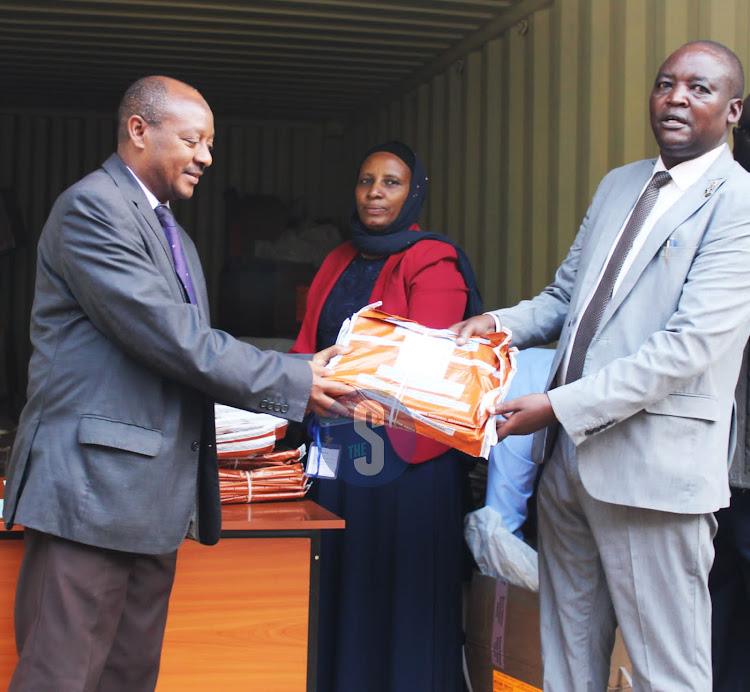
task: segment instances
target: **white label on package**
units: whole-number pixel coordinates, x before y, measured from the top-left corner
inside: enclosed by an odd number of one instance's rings
[[[398,370],[431,377],[439,380],[443,379],[448,368],[455,344],[452,340],[432,337],[411,332],[406,334],[394,367]]]
[[[414,371],[402,371],[387,365],[380,365],[376,372],[379,377],[389,379],[395,382],[403,382],[408,381],[410,388],[416,388],[437,394],[459,399],[463,394],[465,387],[462,383],[443,379],[437,379],[433,377],[420,374],[415,374]]]

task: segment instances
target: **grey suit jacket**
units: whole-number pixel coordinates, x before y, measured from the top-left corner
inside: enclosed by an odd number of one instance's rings
[[[735,453],[729,471],[730,487],[750,489],[750,422],[748,418],[750,399],[750,341],[745,348],[742,364],[735,393],[735,404],[737,429]]]
[[[262,352],[210,327],[205,282],[194,244],[183,231],[182,240],[199,304],[187,304],[164,233],[141,188],[116,154],[96,170],[63,193],[55,203],[39,241],[35,296],[31,319],[32,345],[27,403],[22,413],[8,471],[4,513],[6,525],[19,524],[87,544],[140,553],[166,553],[178,547],[193,520],[201,541],[216,542],[220,523],[214,443],[213,401],[260,411],[275,401],[278,415],[298,420],[304,415],[313,375],[305,360],[273,352]]]
[[[727,471],[733,427],[733,396],[744,346],[750,329],[750,175],[734,162],[727,148],[702,178],[658,220],[603,315],[598,331],[588,350],[582,379],[549,391],[549,397],[560,424],[574,442],[583,485],[594,498],[611,503],[682,513],[707,513],[729,503]],[[654,161],[641,161],[612,171],[602,180],[575,240],[553,283],[534,299],[495,313],[503,325],[512,330],[514,344],[522,348],[560,340],[547,387],[551,386],[571,336],[571,328],[602,267],[617,234],[653,169]],[[547,455],[550,444],[537,444],[536,449]],[[550,441],[557,430],[544,431]]]

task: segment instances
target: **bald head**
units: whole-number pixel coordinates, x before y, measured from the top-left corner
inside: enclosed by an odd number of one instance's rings
[[[731,98],[742,98],[744,93],[744,72],[742,64],[737,55],[725,45],[718,42],[706,40],[700,40],[698,41],[690,42],[683,45],[680,50],[690,46],[698,46],[703,47],[712,52],[725,63],[727,69],[726,76],[728,82]]]
[[[191,86],[178,80],[164,76],[155,75],[141,78],[129,86],[122,98],[118,110],[118,142],[121,143],[129,138],[127,125],[129,118],[135,115],[139,116],[149,125],[158,126],[162,123],[168,104],[170,92],[192,92],[201,98],[199,92]]]

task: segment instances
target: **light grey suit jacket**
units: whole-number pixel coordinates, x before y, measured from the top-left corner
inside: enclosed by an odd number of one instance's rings
[[[22,413],[6,481],[4,520],[91,545],[143,553],[165,553],[176,549],[196,519],[199,537],[208,543],[217,540],[220,517],[214,447],[213,400],[258,411],[276,403],[277,414],[299,421],[304,415],[313,376],[307,362],[292,356],[260,351],[210,327],[205,282],[194,244],[182,230],[182,241],[199,304],[187,304],[162,228],[145,195],[120,158],[114,154],[100,168],[64,192],[56,202],[39,240],[35,297],[31,320],[33,352],[29,368],[28,402]]]
[[[706,513],[729,503],[727,471],[733,428],[733,396],[744,346],[750,330],[750,175],[734,162],[727,148],[699,181],[658,220],[603,315],[598,331],[589,347],[581,380],[548,391],[559,422],[574,442],[583,485],[593,497],[606,502],[680,513]],[[535,298],[495,313],[502,324],[512,330],[513,343],[521,348],[559,341],[548,384],[552,385],[571,336],[571,326],[595,283],[616,236],[653,170],[654,160],[636,162],[609,173],[601,183],[566,259],[557,271],[554,282]],[[547,455],[556,429],[546,430],[547,444],[536,444],[539,462]]]

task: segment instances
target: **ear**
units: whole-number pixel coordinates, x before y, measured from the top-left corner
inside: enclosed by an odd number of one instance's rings
[[[729,104],[728,115],[727,120],[728,124],[735,124],[739,121],[742,114],[743,108],[743,102],[741,98],[735,98],[730,100]]]
[[[127,127],[128,137],[136,148],[141,149],[145,149],[145,133],[148,125],[144,119],[139,115],[131,115],[127,122]]]

